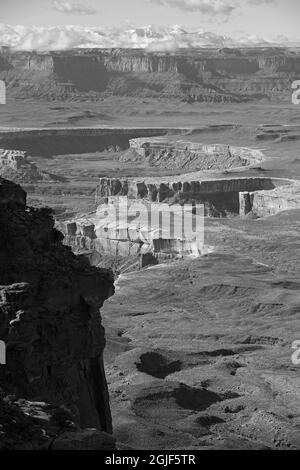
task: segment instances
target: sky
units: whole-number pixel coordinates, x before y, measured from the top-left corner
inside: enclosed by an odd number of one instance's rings
[[[0,45],[6,45],[17,44],[16,34],[20,36],[19,42],[27,40],[33,26],[43,27],[56,26],[60,34],[70,35],[70,31],[66,29],[67,24],[77,26],[71,31],[84,30],[89,27],[98,28],[109,28],[116,27],[123,29],[135,28],[147,25],[180,25],[186,30],[210,31],[219,35],[234,37],[245,35],[257,36],[268,39],[288,39],[300,41],[299,23],[300,13],[300,0],[149,0],[23,0],[0,0],[0,22],[2,26],[0,30]],[[26,33],[22,30],[15,28],[16,25],[25,25]],[[39,42],[35,31],[35,39],[28,42]],[[10,25],[12,29],[4,29],[4,25]],[[39,31],[40,36],[43,30]]]

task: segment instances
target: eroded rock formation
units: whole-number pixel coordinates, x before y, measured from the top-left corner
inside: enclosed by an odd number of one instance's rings
[[[55,176],[38,170],[37,166],[29,161],[27,155],[27,151],[17,150],[0,149],[0,174],[2,178],[6,178],[12,181],[20,183],[31,183],[41,181],[50,181],[56,178]]]
[[[206,145],[182,140],[174,140],[163,138],[138,138],[129,140],[130,148],[121,158],[121,161],[148,162],[150,166],[169,169],[179,169],[205,171],[208,170],[224,170],[252,165],[260,163],[264,160],[264,154],[259,150],[231,146],[223,144]]]
[[[245,177],[226,179],[217,178],[210,179],[196,172],[176,177],[150,177],[140,180],[133,178],[118,179],[104,178],[100,179],[96,192],[96,202],[98,209],[91,213],[58,224],[59,229],[65,234],[65,241],[75,252],[87,254],[93,264],[98,265],[103,257],[109,253],[113,258],[131,258],[132,262],[140,259],[139,265],[144,267],[143,258],[151,254],[158,260],[192,255],[197,257],[210,252],[213,248],[205,244],[204,237],[195,241],[195,232],[199,234],[204,225],[203,216],[216,217],[252,216],[256,218],[275,214],[283,210],[300,207],[299,184],[287,179]],[[187,234],[182,230],[186,221],[187,211],[201,216],[197,220],[197,228]]]
[[[202,203],[207,206],[208,215],[219,212],[226,211],[233,213],[239,213],[239,192],[246,191],[270,190],[275,188],[280,183],[276,179],[255,177],[227,178],[212,178],[204,177],[202,172],[195,172],[184,175],[169,177],[149,177],[139,180],[135,178],[126,178],[122,179],[112,178],[101,178],[97,187],[96,194],[96,203],[100,203],[105,198],[113,196],[126,196],[133,199],[144,199],[151,202],[160,202],[172,203],[176,202],[183,203],[193,202]]]
[[[155,260],[182,257],[190,255],[199,256],[207,252],[209,248],[204,245],[203,226],[203,211],[201,207],[193,216],[193,206],[170,205],[162,203],[150,204],[146,201],[139,201],[125,197],[110,197],[105,204],[100,204],[97,211],[73,220],[59,223],[58,226],[65,235],[65,243],[71,246],[75,252],[88,254],[96,263],[100,260],[94,255],[97,253],[103,256],[108,253],[114,257],[130,257],[132,261],[139,256],[141,268],[147,263],[152,265]]]
[[[110,271],[93,268],[85,261],[75,256],[70,249],[62,244],[63,235],[54,228],[54,221],[49,209],[34,209],[26,206],[26,193],[18,186],[6,180],[0,179],[0,338],[6,345],[7,364],[0,366],[1,387],[0,396],[1,448],[90,448],[102,442],[103,448],[113,448],[114,442],[110,435],[112,427],[108,395],[102,356],[105,343],[105,338],[99,310],[105,300],[113,294],[113,278]]]
[[[240,193],[240,215],[252,214],[256,217],[265,217],[274,215],[282,211],[294,209],[298,209],[300,206],[300,186],[298,182],[294,181],[287,185],[277,187],[270,191],[264,191],[244,192]]]
[[[5,53],[0,59],[0,78],[5,79],[9,86],[17,96],[46,98],[50,100],[76,98],[89,94],[94,99],[106,93],[122,96],[148,96],[157,97],[161,96],[176,97],[189,102],[241,102],[258,99],[264,97],[272,98],[284,95],[288,95],[292,81],[297,79],[300,68],[300,56],[287,49],[258,48],[237,50],[233,49],[224,50],[203,48],[199,50],[181,51],[173,53],[151,53],[141,50],[111,49],[70,51],[46,53],[25,52]]]

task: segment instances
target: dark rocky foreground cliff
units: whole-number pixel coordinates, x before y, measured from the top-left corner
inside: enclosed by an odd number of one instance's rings
[[[72,253],[70,248],[62,245],[62,236],[54,227],[54,222],[49,209],[34,209],[26,206],[26,194],[20,186],[0,178],[0,339],[6,343],[6,365],[0,365],[0,449],[87,449],[114,448],[114,440],[111,435],[112,427],[107,387],[103,364],[103,352],[105,340],[99,309],[107,298],[113,294],[113,279],[110,271],[96,269]]]
[[[88,50],[84,49],[61,52],[38,53],[32,52],[3,52],[0,58],[0,78],[6,81],[9,92],[18,97],[32,97],[45,98],[50,100],[88,97],[94,99],[107,95],[149,97],[176,97],[188,102],[241,102],[265,98],[274,98],[291,95],[291,83],[298,78],[300,70],[300,56],[297,49],[292,50],[281,48],[255,48],[253,49],[203,49],[170,53],[148,53],[144,50],[108,49]]]

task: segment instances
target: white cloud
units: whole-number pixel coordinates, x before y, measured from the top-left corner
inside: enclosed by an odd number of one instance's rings
[[[97,13],[96,9],[90,6],[81,4],[73,4],[67,1],[58,0],[54,0],[53,3],[53,8],[58,11],[65,14],[72,15],[70,14],[81,15],[93,15]]]
[[[148,52],[173,52],[177,51],[180,47],[178,43],[175,38],[171,38],[173,39],[168,39],[158,40],[154,41],[148,45],[146,49],[147,49]]]
[[[277,2],[277,0],[248,0],[248,3],[252,5],[256,5],[269,4],[276,4]]]
[[[156,3],[161,5],[179,9],[186,12],[199,12],[204,15],[213,16],[220,16],[224,18],[228,18],[238,7],[236,0],[147,0],[147,1]]]
[[[288,45],[288,39],[278,38],[274,41],[270,41],[254,36],[245,36],[235,39],[210,32],[184,29],[178,25],[161,27],[155,26],[148,26],[136,28],[109,28],[70,26],[30,27],[0,24],[0,46],[7,46],[15,50],[35,50],[39,51],[62,50],[77,48],[139,48],[151,51],[163,51],[170,52],[180,49],[188,49],[206,47],[220,48],[225,47],[281,45]]]

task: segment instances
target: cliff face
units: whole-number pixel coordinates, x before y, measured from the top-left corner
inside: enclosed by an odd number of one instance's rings
[[[218,49],[188,51],[169,54],[165,53],[149,53],[141,50],[109,49],[70,51],[42,54],[22,52],[7,54],[0,58],[0,73],[10,87],[20,96],[34,96],[52,99],[64,99],[82,93],[92,93],[95,99],[95,94],[106,92],[119,95],[175,96],[192,101],[238,102],[265,96],[271,98],[283,93],[290,93],[290,85],[300,71],[300,55],[285,49],[275,51],[266,49],[258,50],[233,50],[224,55],[223,51]]]
[[[172,169],[199,170],[221,170],[221,171],[232,168],[236,168],[261,163],[264,159],[264,155],[261,151],[247,148],[236,147],[223,144],[207,145],[180,140],[175,141],[167,138],[152,138],[148,139],[144,138],[138,138],[129,140],[130,148],[125,154],[121,156],[121,161],[130,161],[134,162],[147,161],[149,165],[155,167]]]
[[[266,217],[271,216],[283,211],[295,209],[298,209],[300,205],[300,189],[298,181],[295,181],[287,185],[276,188],[270,191],[257,191],[240,193],[240,215],[246,215],[250,213],[257,217]]]
[[[108,255],[117,258],[131,257],[132,263],[138,256],[143,263],[143,258],[150,253],[157,259],[195,255],[196,257],[207,252],[211,248],[206,246],[200,236],[195,242],[194,232],[183,232],[183,208],[185,204],[201,204],[203,212],[199,213],[197,233],[201,233],[203,216],[218,217],[246,216],[250,213],[257,217],[276,213],[287,207],[283,202],[290,193],[290,181],[267,178],[247,177],[220,179],[209,179],[196,172],[174,177],[150,177],[140,180],[133,178],[116,179],[110,178],[100,178],[96,191],[97,211],[59,224],[59,228],[65,235],[65,243],[73,248],[75,252],[88,254],[92,263],[98,264],[103,256]],[[172,230],[170,230],[171,212],[172,214]],[[284,196],[277,198],[282,191]],[[297,205],[294,197],[293,207]]]
[[[4,149],[0,149],[0,173],[1,177],[6,178],[14,182],[25,183],[30,183],[40,181],[52,181],[55,177],[45,172],[40,172],[36,166],[28,160],[26,151]]]
[[[26,207],[26,193],[18,186],[1,178],[0,183],[0,218],[1,222],[0,245],[0,339],[6,343],[7,364],[0,367],[0,421],[5,423],[1,448],[26,448],[31,441],[30,448],[38,448],[52,444],[61,448],[78,447],[89,447],[92,441],[95,449],[101,440],[103,446],[113,447],[113,440],[100,432],[111,433],[112,429],[108,395],[102,357],[105,340],[99,309],[107,298],[113,294],[113,279],[110,271],[95,269],[73,254],[70,249],[62,244],[62,235],[54,229],[54,221],[48,209],[35,209]],[[26,436],[11,436],[20,424],[23,431],[27,417],[23,415],[36,416],[35,425],[38,437]],[[39,418],[47,431],[39,435]],[[94,428],[94,433],[80,434],[85,428]],[[17,426],[12,428],[11,421],[16,414]],[[63,415],[63,419],[56,418]],[[29,413],[25,412],[27,406]]]
[[[1,70],[7,70],[11,67],[29,71],[61,72],[64,67],[71,66],[78,72],[84,64],[91,69],[100,71],[156,73],[173,72],[184,73],[193,78],[205,72],[229,74],[236,75],[248,73],[253,74],[259,71],[267,73],[290,72],[300,72],[300,56],[285,49],[275,51],[266,49],[257,48],[256,50],[246,50],[234,51],[224,56],[223,52],[215,49],[173,53],[148,53],[142,50],[110,49],[67,51],[60,53],[50,53],[20,52],[8,54],[1,58]]]
[[[110,255],[117,258],[130,258],[131,264],[138,260],[141,267],[147,264],[156,264],[158,259],[168,259],[193,255],[197,257],[207,252],[208,248],[204,245],[202,212],[199,208],[197,212],[198,217],[194,219],[194,231],[191,210],[178,206],[171,206],[162,203],[150,204],[145,201],[123,197],[110,197],[105,204],[100,204],[96,211],[87,215],[59,223],[60,230],[65,234],[64,242],[72,247],[75,252],[88,253],[92,261],[96,263],[105,255]],[[198,231],[196,239],[195,233],[196,227]],[[129,267],[122,261],[123,267]],[[160,222],[160,214],[164,222]],[[185,219],[185,228],[183,227]]]
[[[96,190],[96,203],[101,202],[101,199],[113,196],[125,196],[135,199],[144,199],[153,202],[184,202],[195,201],[199,203],[213,199],[213,197],[219,195],[222,199],[228,194],[234,193],[238,200],[239,192],[244,191],[269,190],[274,188],[274,181],[269,178],[255,178],[207,179],[202,178],[196,173],[191,173],[180,177],[161,177],[153,178],[149,177],[139,181],[133,178],[121,179],[101,178]]]

